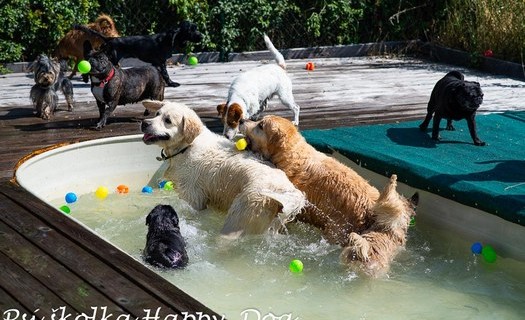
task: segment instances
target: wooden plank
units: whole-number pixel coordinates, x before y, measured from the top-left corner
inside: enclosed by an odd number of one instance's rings
[[[17,295],[17,299],[22,306],[27,310],[34,313],[38,309],[38,317],[50,319],[54,309],[63,308],[69,314],[74,314],[77,312],[64,301],[57,296],[50,290],[15,263],[0,251],[0,272],[2,276],[2,286],[4,290],[13,293],[22,293]]]
[[[123,309],[119,307],[93,287],[46,253],[41,250],[16,231],[1,221],[0,222],[0,251],[45,286],[79,312],[89,312],[92,306],[105,306],[109,312],[118,314],[125,313]],[[61,239],[52,236],[53,230],[46,226],[36,226],[35,233],[41,234],[41,239],[52,241],[58,246]],[[25,219],[27,215],[17,215],[16,219]],[[18,292],[17,295],[24,294],[24,292]],[[4,218],[0,216],[0,220]]]
[[[13,314],[13,319],[16,314],[30,314],[30,311],[23,306],[20,302],[7,291],[2,288],[2,284],[0,281],[0,297],[2,297],[0,300],[0,314],[5,318],[4,312],[11,312],[8,310],[12,310]],[[0,265],[2,262],[2,257],[0,257]]]
[[[21,188],[10,183],[0,182],[0,192],[6,199],[0,201],[0,208],[8,203],[10,207],[19,206],[27,211],[31,211],[40,221],[32,221],[34,217],[21,220],[10,217],[1,210],[0,215],[11,227],[22,231],[33,228],[45,221],[54,232],[48,232],[46,239],[30,232],[24,232],[25,236],[38,243],[42,250],[46,251],[93,286],[110,297],[123,308],[139,314],[145,309],[154,309],[162,306],[162,314],[199,311],[212,315],[218,315],[143,265],[57,210],[44,203]],[[56,234],[65,237],[71,242],[66,245],[58,246],[56,241],[49,241]]]

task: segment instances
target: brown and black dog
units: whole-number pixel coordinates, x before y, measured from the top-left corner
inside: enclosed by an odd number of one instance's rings
[[[311,224],[319,228],[330,243],[339,244],[344,248],[341,254],[342,260],[349,265],[356,261],[368,274],[379,275],[386,271],[399,249],[405,245],[407,231],[411,217],[415,214],[415,207],[418,201],[418,193],[408,200],[396,192],[397,178],[395,174],[391,176],[390,181],[381,193],[353,170],[331,157],[319,152],[307,142],[291,121],[277,116],[265,116],[261,121],[246,120],[242,123],[240,129],[245,136],[251,150],[258,153],[271,162],[279,169],[283,170],[294,185],[306,194],[307,200],[313,205],[297,216],[298,220]]]
[[[69,77],[71,79],[76,73],[78,69],[78,63],[84,59],[84,49],[83,45],[85,41],[90,41],[93,48],[98,49],[103,42],[100,38],[88,33],[78,30],[72,29],[64,35],[64,36],[59,42],[54,52],[53,56],[60,60],[66,60],[73,59],[75,64]],[[88,24],[86,27],[112,38],[120,36],[113,20],[109,15],[102,14],[93,22]]]
[[[86,41],[84,45],[85,55],[91,66],[89,74],[91,78],[91,90],[96,100],[100,116],[95,129],[100,129],[105,126],[107,119],[113,112],[118,105],[123,105],[149,99],[162,101],[164,97],[165,83],[158,68],[150,65],[125,69],[117,68],[114,66],[105,52],[100,50],[96,51],[92,48],[90,42]]]

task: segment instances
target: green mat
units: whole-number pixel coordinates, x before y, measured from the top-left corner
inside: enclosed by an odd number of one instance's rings
[[[487,146],[480,147],[473,145],[465,120],[454,122],[457,131],[441,131],[441,142],[436,142],[430,139],[431,128],[426,132],[421,132],[418,127],[421,121],[354,127],[348,127],[325,130],[307,130],[302,132],[307,141],[319,150],[326,153],[335,150],[356,163],[366,163],[368,169],[386,176],[396,173],[399,180],[413,187],[431,192],[458,202],[496,215],[509,221],[525,226],[525,111],[483,115],[477,115],[478,134],[481,140],[487,142]],[[440,126],[444,128],[447,121],[443,120]]]

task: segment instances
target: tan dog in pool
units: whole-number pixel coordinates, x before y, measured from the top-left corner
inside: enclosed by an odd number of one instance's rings
[[[269,229],[278,229],[285,223],[291,220],[299,213],[306,203],[305,195],[292,185],[284,173],[270,164],[259,160],[249,151],[238,151],[233,143],[224,137],[211,132],[203,123],[196,113],[188,107],[180,103],[153,101],[143,101],[144,106],[151,111],[156,111],[156,117],[142,121],[143,142],[147,144],[156,144],[162,148],[161,154],[162,160],[167,161],[168,165],[164,175],[166,179],[173,181],[181,198],[187,202],[196,210],[200,210],[211,207],[228,212],[221,233],[226,236],[235,237],[247,233],[263,233]]]
[[[275,116],[266,116],[259,121],[245,121],[241,126],[241,132],[245,135],[250,149],[261,154],[264,158],[269,160],[278,168],[284,171],[288,177],[297,188],[306,193],[307,198],[313,205],[296,217],[300,220],[320,228],[329,243],[335,243],[344,247],[340,257],[346,263],[359,262],[367,273],[378,275],[388,270],[391,261],[401,247],[405,245],[408,226],[418,201],[418,193],[408,200],[396,192],[396,175],[392,175],[389,183],[381,193],[354,171],[336,160],[318,151],[306,142],[293,123],[286,119]]]

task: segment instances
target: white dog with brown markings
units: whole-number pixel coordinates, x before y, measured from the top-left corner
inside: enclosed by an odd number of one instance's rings
[[[241,132],[245,135],[250,149],[260,154],[284,172],[297,188],[306,193],[307,200],[314,205],[306,208],[304,212],[296,216],[298,220],[311,224],[319,228],[330,243],[339,244],[344,248],[341,254],[341,260],[350,265],[356,262],[368,274],[377,276],[385,273],[399,249],[405,245],[407,231],[411,217],[415,214],[415,208],[419,198],[417,193],[408,200],[396,192],[396,175],[391,176],[389,184],[380,192],[354,171],[337,160],[318,151],[306,142],[304,138],[289,120],[275,116],[265,116],[261,121],[244,121],[241,125]]]
[[[160,160],[169,162],[163,177],[173,182],[181,198],[198,211],[210,207],[227,212],[226,220],[220,233],[227,237],[235,238],[243,234],[259,234],[271,230],[277,231],[286,223],[290,221],[299,213],[306,203],[305,195],[293,185],[282,171],[272,165],[257,158],[249,151],[238,151],[233,142],[210,131],[192,109],[180,103],[153,101],[143,101],[144,106],[151,111],[156,111],[156,117],[142,121],[143,142],[147,144],[156,144],[162,148]]]
[[[228,94],[227,102],[217,106],[217,110],[220,118],[224,125],[224,129],[223,134],[229,139],[233,139],[238,132],[239,124],[241,120],[248,119],[255,119],[268,107],[268,100],[277,95],[283,104],[293,111],[294,115],[293,124],[299,125],[299,114],[300,108],[295,102],[292,90],[292,83],[285,70],[286,64],[283,56],[274,46],[268,37],[264,34],[264,39],[267,47],[274,56],[277,64],[271,64],[260,66],[242,73],[234,79],[230,86]]]

